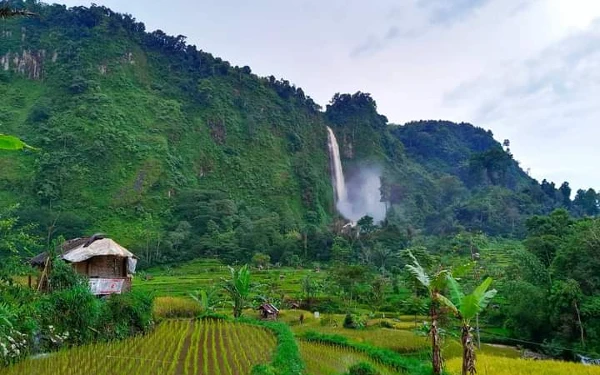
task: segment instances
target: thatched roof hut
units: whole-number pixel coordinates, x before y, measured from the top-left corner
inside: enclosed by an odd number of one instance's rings
[[[264,303],[258,308],[260,315],[263,319],[275,319],[278,317],[279,311],[275,306],[269,303]]]
[[[78,238],[67,241],[62,245],[62,254],[58,257],[71,265],[76,272],[89,278],[92,292],[99,295],[118,293],[129,290],[131,286],[131,276],[135,273],[137,258],[134,254],[110,238],[105,238],[101,235],[95,235],[91,237]],[[30,265],[43,269],[47,268],[48,254],[42,253],[31,259]]]

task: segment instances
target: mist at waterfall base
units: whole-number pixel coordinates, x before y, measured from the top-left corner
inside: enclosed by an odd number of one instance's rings
[[[386,209],[385,204],[381,201],[381,182],[380,178],[381,174],[381,169],[377,167],[361,167],[345,181],[346,185],[346,197],[337,201],[336,206],[337,210],[343,217],[353,222],[356,222],[366,215],[373,217],[375,223],[385,220]]]

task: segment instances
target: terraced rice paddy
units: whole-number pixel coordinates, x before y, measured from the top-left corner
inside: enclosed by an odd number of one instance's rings
[[[587,366],[582,364],[556,361],[542,360],[538,361],[521,359],[517,359],[484,355],[477,355],[477,375],[536,375],[540,374],[547,375],[600,375],[600,366]],[[461,374],[462,358],[455,358],[448,361],[446,368],[450,374]]]
[[[312,325],[294,326],[293,329],[295,333],[299,335],[307,331],[314,330],[320,333],[342,335],[355,342],[360,343],[366,343],[371,345],[393,350],[400,353],[408,353],[415,352],[429,348],[429,342],[426,336],[419,336],[412,332],[407,330],[387,329],[381,328],[360,330],[346,329],[342,327],[321,327],[314,324]]]
[[[150,269],[146,272],[146,277],[142,276],[134,278],[133,287],[137,290],[146,291],[157,296],[188,296],[191,291],[212,287],[223,279],[230,276],[229,269],[217,260],[204,259],[189,262],[178,267],[169,268],[165,267]],[[258,284],[271,286],[286,295],[295,295],[300,293],[303,278],[309,273],[316,281],[325,278],[325,272],[316,273],[309,269],[278,268],[259,271],[253,271],[252,278]]]
[[[253,365],[269,362],[276,344],[276,339],[270,332],[253,326],[220,321],[195,322],[191,321],[167,321],[159,326],[151,335],[139,337],[112,344],[96,344],[63,351],[44,358],[27,360],[6,370],[5,375],[122,375],[200,375],[241,375],[250,374]]]
[[[299,345],[301,353],[306,365],[306,372],[310,375],[337,375],[346,372],[350,366],[360,362],[366,362],[371,364],[378,370],[381,375],[389,375],[396,374],[397,372],[381,364],[372,361],[369,357],[364,354],[347,348],[304,341],[300,341]]]

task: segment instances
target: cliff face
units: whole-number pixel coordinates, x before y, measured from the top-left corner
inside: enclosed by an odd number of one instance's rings
[[[39,80],[43,78],[44,74],[44,64],[46,61],[46,51],[44,50],[36,51],[24,50],[20,53],[13,52],[15,53],[8,52],[4,55],[0,57],[0,65],[4,71],[10,71],[24,76],[30,79]],[[57,53],[51,59],[51,61],[56,62]]]

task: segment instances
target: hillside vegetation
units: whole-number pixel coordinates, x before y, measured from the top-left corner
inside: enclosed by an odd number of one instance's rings
[[[338,135],[348,179],[371,167],[382,177],[382,200],[388,208],[388,222],[410,239],[414,233],[449,235],[465,230],[480,230],[493,235],[523,236],[526,216],[545,213],[556,207],[565,207],[577,214],[594,214],[595,191],[582,192],[573,203],[567,183],[557,190],[551,183],[538,184],[522,171],[509,152],[493,139],[491,132],[465,124],[427,121],[399,126],[389,125],[368,93],[336,94],[324,112],[299,88],[285,80],[253,75],[249,67],[236,67],[187,43],[184,36],[171,37],[161,31],[147,32],[144,25],[128,15],[120,15],[100,6],[70,8],[34,2],[10,1],[15,9],[27,8],[41,17],[4,20],[0,37],[0,96],[0,131],[16,135],[42,150],[37,152],[2,154],[0,173],[0,199],[19,206],[16,213],[22,223],[36,222],[41,235],[73,237],[96,231],[106,232],[141,255],[145,264],[184,259],[218,253],[228,259],[250,258],[257,251],[269,253],[273,260],[286,261],[295,256],[327,260],[328,226],[336,218],[329,172],[325,125],[331,126]]]

